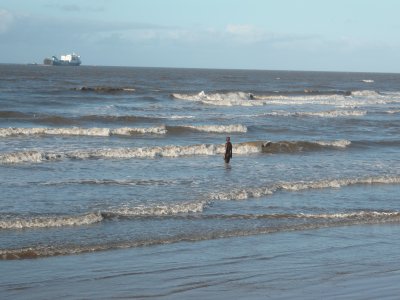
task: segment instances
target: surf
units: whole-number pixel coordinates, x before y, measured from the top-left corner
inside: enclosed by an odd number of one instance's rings
[[[158,126],[156,127],[142,127],[144,128],[136,127],[110,128],[82,128],[78,127],[66,128],[0,128],[0,137],[28,136],[88,136],[105,137],[117,135],[122,136],[128,136],[138,134],[158,134],[162,135],[167,133],[166,126]]]
[[[356,212],[352,212],[325,214],[297,214],[275,215],[240,215],[226,216],[232,220],[249,221],[274,219],[291,220],[296,219],[300,222],[288,223],[282,223],[278,226],[269,226],[265,223],[255,227],[254,226],[232,229],[214,229],[210,231],[205,231],[187,232],[179,234],[149,238],[127,238],[126,240],[110,242],[103,242],[100,240],[87,245],[68,244],[48,245],[33,245],[29,247],[10,249],[0,249],[0,260],[14,260],[77,254],[131,248],[145,247],[183,242],[197,242],[210,240],[241,237],[255,235],[261,235],[274,234],[282,232],[300,231],[304,231],[344,226],[365,225],[395,223],[400,223],[400,212],[396,211],[360,211]]]
[[[248,92],[210,92],[206,93],[202,91],[198,93],[188,94],[173,93],[171,96],[173,99],[185,101],[198,102],[209,105],[226,106],[253,106],[276,105],[290,105],[299,106],[312,104],[347,107],[362,107],[368,105],[398,103],[400,99],[396,93],[381,93],[376,91],[370,90],[338,91],[315,91],[306,89],[303,91],[294,91],[260,92],[256,93]]]
[[[148,147],[126,148],[111,148],[89,149],[66,151],[58,151],[38,150],[18,151],[0,154],[0,164],[38,163],[45,162],[53,162],[68,159],[76,160],[95,159],[143,159],[166,158],[173,158],[195,156],[212,156],[224,154],[225,149],[223,144],[196,144],[183,146],[173,145]],[[285,153],[294,153],[308,151],[316,151],[326,149],[343,149],[349,146],[352,142],[345,140],[339,141],[316,141],[312,142],[302,141],[283,141],[279,142],[261,141],[245,142],[234,144],[233,153],[237,155],[249,155],[259,153],[268,153],[272,154]]]
[[[270,196],[280,191],[285,191],[292,192],[317,189],[330,189],[346,187],[346,186],[359,185],[396,184],[400,184],[400,176],[371,176],[373,177],[350,178],[327,179],[323,180],[315,181],[283,182],[275,183],[257,187],[236,188],[227,192],[210,193],[210,200],[245,200],[253,198],[258,198],[266,196]]]

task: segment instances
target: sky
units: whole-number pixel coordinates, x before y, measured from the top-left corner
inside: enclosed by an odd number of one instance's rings
[[[42,63],[43,58],[76,52],[81,56],[83,65],[196,68],[241,69],[369,72],[385,72],[400,73],[400,1],[396,0],[181,0],[12,0],[0,0],[0,63]]]

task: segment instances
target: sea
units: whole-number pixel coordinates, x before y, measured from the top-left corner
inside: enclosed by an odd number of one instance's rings
[[[395,299],[399,296],[400,260],[400,74],[158,68],[84,66],[69,67],[0,64],[0,299],[311,299],[329,298],[336,299]],[[233,145],[233,157],[228,165],[223,159],[225,140],[228,135]]]

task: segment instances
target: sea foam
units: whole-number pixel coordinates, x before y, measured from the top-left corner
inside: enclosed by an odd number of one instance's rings
[[[9,218],[0,220],[0,229],[15,229],[38,228],[58,227],[69,226],[80,226],[93,224],[104,220],[100,213],[88,213],[88,214],[72,216],[39,216],[26,218],[22,217]]]
[[[210,193],[210,200],[244,200],[252,198],[257,198],[272,195],[279,191],[297,191],[315,189],[340,188],[345,186],[358,185],[389,184],[400,184],[400,177],[396,176],[392,177],[375,177],[332,179],[317,181],[284,182],[258,187],[252,187],[240,189],[235,189],[228,192]]]
[[[115,208],[110,209],[102,212],[103,216],[108,218],[119,217],[148,217],[169,216],[173,216],[178,214],[199,213],[203,212],[204,209],[208,203],[207,201],[196,201],[192,202],[175,203],[167,204],[163,204],[153,205],[145,206],[147,205],[134,206],[126,205]]]
[[[37,150],[19,151],[0,154],[0,163],[5,164],[32,163],[38,163],[48,161],[57,161],[67,159],[132,159],[139,158],[143,159],[150,158],[173,158],[189,156],[203,156],[220,155],[224,153],[225,149],[224,144],[198,144],[194,145],[179,146],[175,145],[135,148],[116,148],[94,149],[89,149],[60,152]],[[314,151],[326,148],[344,148],[352,143],[343,139],[342,141],[322,141],[308,142],[298,141],[266,142],[262,141],[246,142],[235,144],[233,148],[233,153],[240,155],[248,155],[258,153],[289,153],[307,151]]]
[[[247,131],[247,127],[243,125],[239,124],[234,124],[236,125],[194,125],[182,126],[185,128],[189,128],[194,130],[199,131],[214,133],[233,133],[237,132],[242,133],[246,133]]]
[[[291,94],[286,92],[280,93],[257,94],[242,92],[206,93],[202,90],[200,93],[188,94],[182,94],[176,93],[171,95],[174,99],[199,102],[210,105],[233,106],[242,106],[283,105],[292,105],[297,106],[313,104],[334,106],[341,107],[362,107],[375,104],[386,104],[394,101],[399,103],[400,97],[394,93],[380,93],[370,90],[362,90],[347,92],[336,92],[331,93],[325,92],[315,92],[306,90],[297,94]]]
[[[104,211],[93,212],[80,215],[56,215],[34,216],[27,217],[21,216],[8,217],[0,219],[0,229],[26,229],[45,228],[89,225],[101,222],[105,219],[113,218],[142,217],[161,217],[172,216],[182,214],[199,213],[203,212],[204,208],[208,205],[208,201],[192,201],[194,202],[169,203],[154,205],[140,205],[138,206],[124,205],[103,210]]]
[[[39,135],[46,135],[73,136],[101,136],[122,135],[145,134],[166,134],[167,131],[165,126],[157,126],[159,127],[141,128],[126,127],[120,128],[81,128],[77,127],[67,128],[0,128],[0,137],[6,137],[24,135],[24,136]]]
[[[124,240],[111,243],[99,241],[89,245],[75,245],[71,244],[57,245],[39,245],[15,249],[0,249],[0,259],[6,260],[21,259],[25,259],[73,254],[102,251],[113,249],[122,249],[176,243],[183,241],[192,241],[192,242],[242,236],[269,234],[280,232],[291,232],[299,230],[313,230],[321,228],[340,226],[348,226],[360,224],[380,224],[396,222],[400,222],[400,212],[396,211],[359,211],[355,212],[342,212],[327,214],[286,214],[278,215],[274,214],[266,215],[224,215],[229,218],[245,220],[268,219],[306,219],[312,222],[290,224],[284,223],[280,226],[259,226],[247,228],[238,228],[230,230],[224,230],[202,231],[152,238]],[[220,215],[215,217],[222,217]]]

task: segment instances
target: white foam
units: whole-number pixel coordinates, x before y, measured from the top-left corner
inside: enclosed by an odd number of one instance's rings
[[[354,91],[350,94],[353,96],[360,97],[373,97],[377,98],[383,96],[375,91],[369,90],[360,90],[358,91]]]
[[[237,124],[235,125],[201,125],[193,126],[189,125],[184,127],[199,131],[214,133],[234,133],[236,132],[243,133],[247,132],[247,128],[245,125]]]
[[[361,82],[368,83],[374,83],[374,80],[370,79],[364,79],[360,81],[363,81]]]
[[[385,113],[389,114],[396,114],[400,113],[400,110],[390,110]]]
[[[37,135],[49,135],[72,136],[102,136],[121,135],[144,134],[166,134],[167,131],[165,126],[158,126],[160,127],[140,128],[133,128],[129,127],[119,128],[81,128],[77,127],[67,128],[0,128],[0,137],[5,137],[22,135],[26,136]]]
[[[263,105],[264,103],[257,101],[252,101],[252,94],[243,92],[238,92],[216,93],[211,93],[207,94],[203,91],[199,92],[201,93],[195,94],[173,94],[172,96],[177,99],[190,101],[194,101],[201,102],[205,104],[228,106],[238,105],[247,106]]]
[[[196,94],[173,94],[174,98],[182,100],[199,102],[211,105],[234,106],[244,106],[277,105],[290,105],[297,106],[313,104],[334,106],[341,107],[361,107],[376,104],[385,104],[400,101],[399,95],[395,93],[380,93],[370,90],[351,91],[351,94],[318,94],[296,95],[286,95],[282,94],[272,95],[271,94],[265,95],[254,95],[250,93],[240,92],[210,93],[201,92]]]
[[[65,155],[63,153],[57,154],[53,153],[49,153],[33,150],[29,150],[31,151],[23,151],[0,154],[0,162],[6,164],[29,163],[39,163],[48,160],[56,160],[64,158]]]
[[[241,115],[241,117],[260,118],[269,116],[288,117],[296,116],[303,117],[312,117],[331,118],[335,118],[351,116],[363,116],[367,114],[367,111],[363,110],[331,110],[327,111],[319,111],[313,112],[307,111],[295,112],[279,111],[275,111],[263,113],[245,115]]]
[[[345,140],[339,140],[335,141],[316,141],[316,143],[323,146],[334,147],[341,148],[345,148],[351,144],[351,141]]]
[[[166,127],[164,126],[157,126],[159,127],[141,128],[132,128],[128,127],[122,128],[116,128],[111,130],[111,135],[130,135],[138,133],[143,134],[166,134],[167,132]]]
[[[71,226],[82,226],[89,225],[103,221],[105,217],[144,217],[171,216],[179,214],[197,213],[201,213],[209,203],[205,201],[198,201],[196,202],[188,202],[168,204],[151,205],[149,206],[142,205],[134,207],[127,205],[109,209],[101,212],[88,213],[83,215],[67,216],[52,216],[20,217],[0,219],[0,229],[14,229],[45,228]]]
[[[383,218],[389,218],[398,217],[400,216],[400,212],[394,211],[396,212],[388,212],[368,211],[361,211],[357,212],[340,213],[326,214],[301,214],[297,216],[302,217],[308,218],[337,219],[354,219]]]
[[[15,229],[38,228],[56,227],[69,226],[78,226],[94,224],[94,223],[101,222],[103,218],[100,213],[88,213],[88,214],[76,216],[41,216],[29,218],[15,218],[0,220],[0,229]]]
[[[331,110],[331,111],[311,112],[300,112],[294,113],[291,115],[306,116],[313,116],[331,118],[343,117],[352,116],[363,116],[367,114],[367,112],[366,111],[356,110]]]
[[[174,120],[187,119],[192,119],[196,117],[190,115],[186,116],[182,115],[173,115],[169,117],[166,118]]]
[[[285,182],[274,184],[269,186],[238,189],[227,192],[215,193],[211,193],[210,198],[212,200],[245,200],[251,198],[257,198],[274,194],[275,192],[283,190],[288,191],[297,191],[313,189],[342,188],[341,187],[360,184],[362,185],[383,184],[400,184],[400,177],[368,177],[364,178],[344,179],[320,180],[322,181],[299,182]]]
[[[203,211],[207,204],[207,201],[200,201],[196,202],[190,202],[167,204],[161,204],[157,205],[149,206],[142,205],[133,207],[127,205],[120,207],[111,209],[103,212],[103,214],[108,215],[112,217],[142,217],[155,216],[153,217],[162,216],[167,216],[180,214],[193,213],[199,213]]]
[[[197,145],[175,146],[177,145],[160,146],[137,148],[112,148],[98,149],[78,150],[63,152],[55,152],[40,150],[36,150],[20,151],[0,154],[0,163],[4,164],[31,163],[38,163],[46,161],[54,161],[66,159],[122,159],[145,158],[150,158],[163,157],[172,158],[188,156],[204,156],[219,155],[225,153],[225,148],[224,144],[195,144]],[[247,142],[235,144],[233,148],[233,154],[246,155],[257,153],[261,153],[264,141],[256,141],[254,142]],[[329,147],[345,148],[352,143],[346,140],[340,140],[338,141],[325,141],[309,142]],[[297,142],[301,144],[303,142]]]

